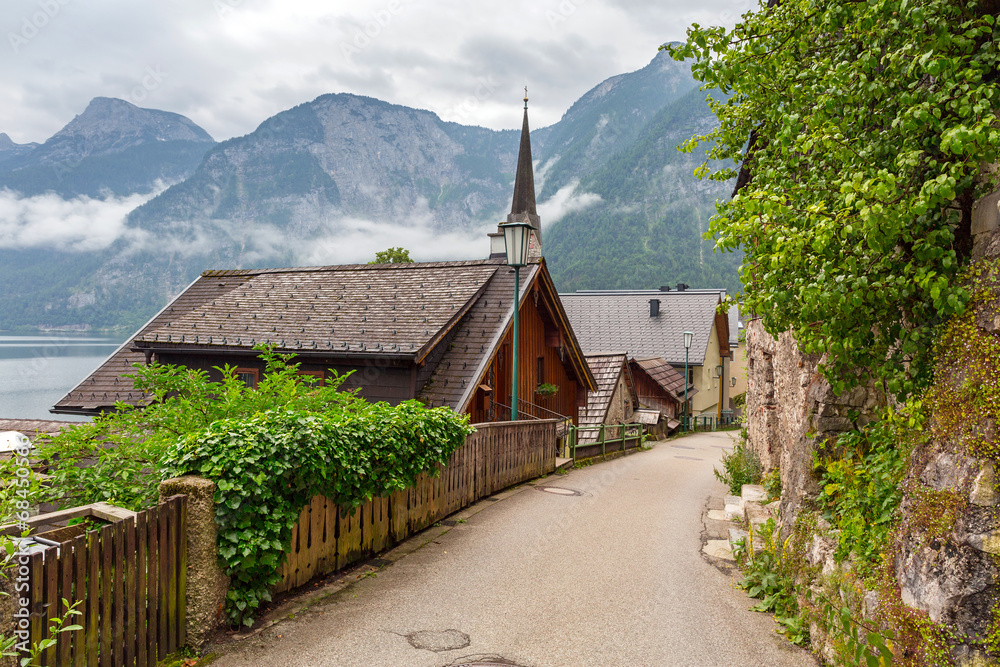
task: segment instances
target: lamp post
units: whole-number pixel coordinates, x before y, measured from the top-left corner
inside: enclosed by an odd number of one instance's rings
[[[519,358],[518,354],[519,334],[519,269],[528,264],[528,251],[530,232],[535,228],[528,221],[504,223],[498,226],[503,230],[507,265],[513,267],[515,274],[513,327],[513,359],[511,409],[511,421],[516,421],[518,417],[519,389]]]
[[[719,382],[719,397],[717,417],[718,422],[721,423],[722,415],[722,406],[724,398],[724,383],[722,380],[724,369],[722,364],[716,366],[716,376]]]
[[[687,331],[683,333],[683,338],[685,350],[685,367],[684,384],[685,390],[684,413],[684,430],[689,431],[688,402],[689,368],[689,352],[693,338],[693,332]]]

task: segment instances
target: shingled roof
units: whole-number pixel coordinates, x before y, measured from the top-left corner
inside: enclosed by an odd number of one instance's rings
[[[131,385],[132,365],[145,361],[144,351],[199,349],[222,352],[248,351],[257,343],[274,344],[278,351],[307,355],[320,353],[348,358],[389,357],[422,360],[475,302],[503,261],[490,259],[473,261],[313,267],[282,269],[207,271],[116,351],[107,361],[56,404],[55,412],[85,412],[113,407],[116,401],[139,405],[148,399]]]
[[[256,343],[272,344],[280,352],[325,359],[389,359],[417,364],[432,362],[433,374],[418,397],[433,406],[446,405],[462,411],[468,402],[473,387],[511,323],[513,312],[513,273],[500,258],[473,261],[314,267],[286,269],[207,271],[123,345],[108,360],[55,405],[55,412],[88,412],[111,409],[117,401],[141,405],[149,399],[132,385],[133,364],[144,362],[146,352],[248,353]],[[522,299],[527,297],[529,286],[541,279],[558,305],[558,298],[542,262],[534,263],[522,271]],[[574,338],[575,366],[588,389],[593,383]],[[557,305],[568,331],[569,320]]]
[[[671,365],[665,359],[657,358],[632,359],[632,362],[640,368],[652,379],[671,395],[682,401],[685,391],[683,376]],[[687,393],[689,399],[698,391],[693,384],[689,384]]]
[[[682,366],[685,362],[685,350],[683,344],[683,332],[688,331],[695,333],[690,352],[689,364],[697,366],[703,364],[720,299],[718,290],[705,291],[641,292],[583,292],[559,295],[585,353],[594,353],[611,349],[625,349],[633,358],[661,357],[671,364]],[[650,299],[659,299],[659,316],[650,317]],[[724,341],[728,343],[728,334],[724,334]]]
[[[628,356],[624,353],[586,355],[586,360],[597,384],[597,390],[588,394],[587,405],[579,410],[579,427],[601,426],[605,421],[617,386],[622,374],[626,374],[627,383],[632,384],[629,377]],[[599,437],[597,431],[581,431],[579,435],[580,442],[595,440]]]
[[[447,351],[420,395],[420,399],[432,407],[446,405],[459,410],[465,407],[476,381],[482,374],[489,362],[493,348],[500,342],[513,316],[514,273],[504,265],[504,270],[496,271],[483,293],[455,329],[454,336]],[[522,288],[533,283],[541,265],[535,264],[526,268],[522,281]],[[523,289],[521,293],[522,303],[529,290]]]
[[[200,302],[182,310],[173,305],[167,310],[176,316],[144,328],[135,338],[135,347],[151,347],[183,343],[222,348],[251,348],[257,343],[272,344],[282,351],[316,350],[343,353],[378,353],[411,356],[421,360],[439,339],[473,302],[501,263],[497,260],[483,260],[474,262],[420,263],[339,266],[257,271],[207,271],[190,290],[198,289],[205,296]]]
[[[56,435],[66,429],[76,425],[75,422],[29,419],[0,419],[0,432],[13,431],[22,433],[32,441],[43,440]]]

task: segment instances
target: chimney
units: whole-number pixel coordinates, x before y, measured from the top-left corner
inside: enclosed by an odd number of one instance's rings
[[[664,286],[659,286],[659,291],[663,292],[667,292],[671,291],[671,287],[668,285]]]
[[[650,317],[654,318],[659,316],[660,300],[658,299],[649,299],[650,311]]]
[[[683,283],[679,283],[676,287],[676,291],[681,292],[685,291],[689,286],[688,285]]]

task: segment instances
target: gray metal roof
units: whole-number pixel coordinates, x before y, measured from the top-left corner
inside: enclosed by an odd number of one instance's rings
[[[584,353],[590,354],[605,350],[626,350],[631,357],[662,357],[675,366],[685,364],[683,333],[688,330],[694,333],[689,360],[690,365],[703,365],[716,312],[722,290],[648,291],[598,291],[559,294]],[[660,299],[659,316],[650,317],[650,299]]]
[[[729,331],[729,339],[730,347],[734,349],[738,347],[738,342],[739,332],[743,325],[743,320],[739,310],[739,306],[735,304],[728,309]]]

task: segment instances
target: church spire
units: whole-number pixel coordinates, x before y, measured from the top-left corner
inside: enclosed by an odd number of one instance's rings
[[[527,87],[525,87],[524,112],[518,159],[516,170],[511,211],[506,220],[507,223],[518,222],[528,222],[532,227],[529,237],[528,255],[530,259],[538,259],[542,256],[541,249],[541,222],[536,210],[536,205],[529,128],[527,110]],[[489,233],[491,258],[500,258],[505,256],[505,251],[503,228],[504,223],[500,223],[496,232]]]
[[[519,154],[516,172],[511,212],[511,217],[517,216],[523,218],[523,214],[527,213],[532,216],[531,223],[537,225],[537,217],[532,162],[527,106],[528,99],[527,94],[527,86],[525,89],[523,123],[521,133]]]

